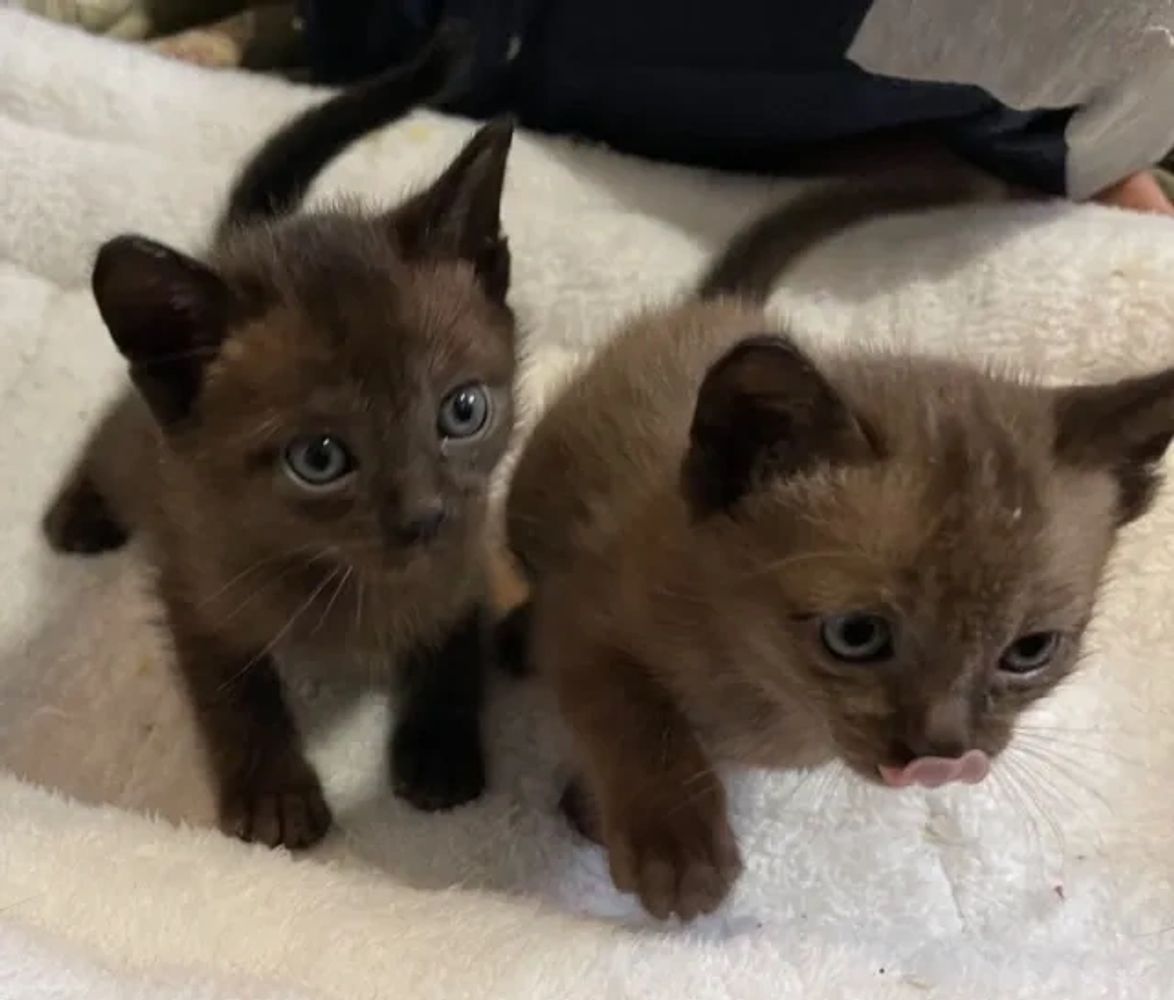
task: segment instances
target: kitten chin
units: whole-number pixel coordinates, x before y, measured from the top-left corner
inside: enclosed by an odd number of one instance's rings
[[[1109,384],[1046,389],[1021,376],[896,352],[823,353],[805,347],[761,312],[766,278],[817,237],[886,208],[919,205],[922,189],[872,200],[870,191],[835,186],[749,227],[715,263],[695,300],[639,318],[608,343],[554,402],[529,438],[515,470],[507,507],[510,544],[533,586],[526,658],[554,690],[573,737],[581,779],[573,801],[608,848],[613,879],[656,916],[692,917],[718,906],[741,870],[716,767],[723,762],[793,768],[837,758],[867,782],[897,787],[979,781],[1013,739],[1018,716],[1072,674],[1118,528],[1145,512],[1156,488],[1159,462],[1174,431],[1174,369]]]
[[[133,530],[149,541],[180,673],[190,694],[219,789],[222,827],[243,839],[298,849],[318,841],[329,829],[331,815],[283,697],[273,657],[288,646],[312,647],[320,660],[346,662],[348,647],[383,663],[371,678],[396,685],[400,708],[390,747],[395,792],[422,809],[444,809],[476,798],[485,783],[479,717],[485,649],[483,537],[489,480],[512,434],[515,323],[507,303],[509,252],[500,222],[500,203],[512,127],[497,121],[479,130],[435,182],[386,212],[348,205],[291,215],[317,171],[350,142],[442,90],[468,51],[446,30],[416,62],[337,96],[293,121],[267,142],[240,174],[214,246],[200,260],[136,235],[119,237],[100,248],[92,275],[95,300],[115,345],[128,362],[133,389],[111,410],[45,520],[49,539],[59,550],[90,554],[119,546]]]

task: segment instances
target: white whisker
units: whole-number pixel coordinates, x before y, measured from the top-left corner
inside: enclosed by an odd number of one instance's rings
[[[348,567],[345,572],[340,577],[338,582],[317,623],[312,631],[315,635],[320,630],[326,621],[331,611],[350,578],[353,572],[353,568]]]
[[[231,677],[221,684],[219,690],[222,692],[234,684],[255,665],[263,660],[271,653],[293,626],[300,617],[313,603],[316,599],[335,578],[338,573],[342,572],[341,568],[336,568],[329,573],[311,594],[307,600],[294,611],[287,621],[264,648],[247,662]]]

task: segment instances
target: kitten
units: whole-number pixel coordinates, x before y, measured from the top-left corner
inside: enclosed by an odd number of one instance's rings
[[[148,536],[177,657],[218,782],[222,828],[244,839],[298,849],[321,839],[331,815],[284,700],[273,655],[302,644],[327,657],[356,653],[398,684],[401,701],[391,747],[395,792],[423,809],[441,809],[474,799],[485,785],[479,721],[483,643],[483,535],[489,479],[512,433],[515,320],[507,304],[510,256],[500,222],[500,202],[512,126],[502,121],[483,126],[433,184],[387,211],[365,212],[347,205],[289,216],[317,172],[351,141],[406,112],[452,80],[463,53],[450,34],[411,66],[329,100],[291,122],[263,147],[237,180],[214,245],[201,260],[138,236],[115,237],[100,249],[93,272],[93,294],[112,339],[128,362],[133,389],[114,407],[45,520],[49,540],[61,551],[94,553],[122,545],[132,527]]]
[[[1108,384],[1052,388],[962,363],[881,351],[835,354],[804,348],[761,308],[776,272],[817,237],[876,212],[876,194],[835,188],[778,211],[734,241],[688,302],[636,319],[598,354],[541,419],[518,462],[506,509],[510,545],[532,581],[528,656],[553,685],[573,738],[583,783],[570,786],[563,808],[607,846],[613,880],[656,916],[690,918],[721,903],[742,867],[715,766],[727,762],[777,768],[811,767],[837,758],[866,781],[896,787],[979,781],[1012,738],[1017,717],[1072,672],[1118,528],[1145,513],[1157,487],[1160,461],[1174,432],[1174,368]],[[881,200],[880,208],[912,208],[927,196],[915,191]]]

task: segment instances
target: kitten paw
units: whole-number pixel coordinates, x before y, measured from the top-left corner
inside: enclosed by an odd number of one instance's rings
[[[660,811],[658,815],[645,814],[614,825],[606,838],[613,881],[619,890],[636,894],[647,911],[659,920],[676,914],[683,922],[714,911],[724,900],[742,870],[740,855],[723,806],[712,808],[703,802],[687,803]]]
[[[392,749],[393,789],[396,795],[422,811],[442,811],[467,803],[479,797],[486,785],[484,762],[477,720],[443,720],[433,716],[418,720],[406,719],[395,730]]]
[[[73,554],[92,555],[120,548],[128,541],[128,532],[111,513],[104,498],[89,480],[83,478],[72,483],[65,488],[45,516],[43,527],[47,540],[56,551]]]
[[[310,847],[323,839],[332,824],[332,817],[317,776],[306,762],[301,761],[286,775],[255,775],[241,781],[239,786],[225,793],[221,813],[221,826],[224,832],[245,841],[294,850]]]
[[[582,779],[572,779],[565,787],[559,802],[559,809],[573,830],[586,839],[596,844],[603,844],[598,810],[594,799],[583,783]]]

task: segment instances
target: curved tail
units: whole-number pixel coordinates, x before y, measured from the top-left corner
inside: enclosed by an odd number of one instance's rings
[[[918,178],[891,179],[871,184],[861,178],[839,179],[802,194],[765,214],[734,235],[707,270],[697,287],[698,299],[736,296],[755,302],[764,302],[787,269],[810,248],[843,230],[878,217],[909,211],[919,211],[971,201],[983,190],[974,177],[953,177],[927,181],[924,175]]]
[[[402,117],[419,105],[447,98],[464,80],[473,48],[471,32],[461,22],[444,22],[424,49],[411,61],[345,90],[293,118],[263,144],[243,168],[231,190],[217,237],[243,224],[283,215],[297,208],[314,179],[329,162],[353,142],[381,126]]]

